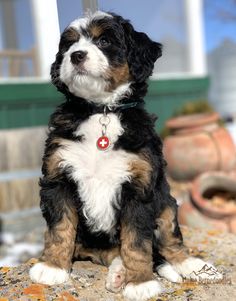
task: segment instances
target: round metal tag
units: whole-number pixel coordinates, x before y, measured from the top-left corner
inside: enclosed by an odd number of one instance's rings
[[[100,150],[105,150],[109,147],[110,143],[109,138],[106,136],[102,136],[98,138],[97,143],[97,148]]]

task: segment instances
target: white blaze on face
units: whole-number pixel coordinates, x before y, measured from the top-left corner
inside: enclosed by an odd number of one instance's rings
[[[69,27],[73,27],[79,31],[80,31],[81,28],[86,28],[90,21],[95,19],[98,20],[105,17],[108,18],[113,18],[113,16],[107,13],[100,11],[98,11],[93,14],[89,13],[83,18],[79,18],[73,21],[69,26]]]
[[[77,19],[72,22],[71,23],[69,26],[69,27],[73,27],[74,28],[78,31],[80,32],[81,30],[81,28],[86,28],[89,23],[89,18],[85,17],[86,18],[81,18]]]
[[[106,83],[104,79],[104,76],[109,66],[108,60],[101,50],[87,38],[81,35],[79,41],[73,44],[64,55],[63,61],[61,65],[60,74],[60,78],[69,88],[70,92],[78,96],[85,97],[85,98],[90,94],[92,94],[96,91],[104,91],[106,87]],[[87,52],[86,58],[81,66],[76,66],[72,64],[71,59],[71,54],[77,51],[82,51]],[[81,71],[85,74],[80,74]]]
[[[69,62],[72,66],[73,70],[75,68],[74,67],[70,61],[70,57],[72,53],[78,51],[82,51],[87,52],[86,58],[83,64],[82,68],[89,73],[88,74],[94,77],[101,77],[106,71],[109,65],[108,61],[106,57],[100,49],[94,44],[93,44],[91,40],[82,36],[81,36],[78,42],[74,43],[69,49],[65,55],[65,60],[69,60]]]

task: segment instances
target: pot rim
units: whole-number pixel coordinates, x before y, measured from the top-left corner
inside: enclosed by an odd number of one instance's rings
[[[193,182],[191,189],[191,199],[193,203],[199,210],[203,212],[210,217],[216,218],[220,219],[221,218],[231,217],[236,215],[236,206],[234,210],[227,208],[219,208],[215,206],[210,207],[206,205],[209,204],[209,199],[203,197],[203,194],[206,190],[206,188],[214,187],[213,180],[219,180],[222,184],[221,188],[233,187],[231,192],[236,192],[236,178],[235,174],[231,174],[222,172],[206,172],[197,177]],[[207,179],[212,179],[212,184],[210,185],[205,184],[204,188],[204,182],[206,183]],[[216,187],[219,188],[218,184]]]
[[[174,130],[185,128],[197,127],[211,123],[215,123],[216,122],[220,119],[220,115],[216,112],[211,112],[213,113],[203,113],[187,115],[183,115],[178,117],[169,119],[166,123],[167,128]]]

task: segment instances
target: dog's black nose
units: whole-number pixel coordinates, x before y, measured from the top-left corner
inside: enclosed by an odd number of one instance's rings
[[[71,60],[72,64],[78,64],[85,60],[85,58],[88,52],[86,51],[76,51],[72,53],[71,56]]]

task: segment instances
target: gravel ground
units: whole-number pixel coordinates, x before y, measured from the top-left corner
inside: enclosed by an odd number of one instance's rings
[[[105,290],[104,286],[107,270],[107,268],[93,264],[89,262],[78,262],[74,263],[71,278],[68,282],[62,285],[56,285],[51,287],[44,285],[33,284],[29,279],[28,275],[28,271],[31,265],[36,262],[36,259],[32,259],[26,263],[14,268],[6,266],[0,269],[0,301],[14,300],[29,301],[33,300],[44,301],[50,301],[54,300],[59,301],[99,301],[118,301],[123,299],[121,294],[115,295]],[[165,290],[165,292],[157,298],[151,299],[159,301],[213,301],[234,301],[236,297],[236,236],[232,234],[215,231],[205,231],[197,229],[190,229],[184,226],[182,229],[186,245],[190,248],[192,255],[197,255],[215,264],[224,275],[224,279],[221,283],[199,284],[192,282],[188,282],[181,284],[174,284],[160,278],[158,278]]]

